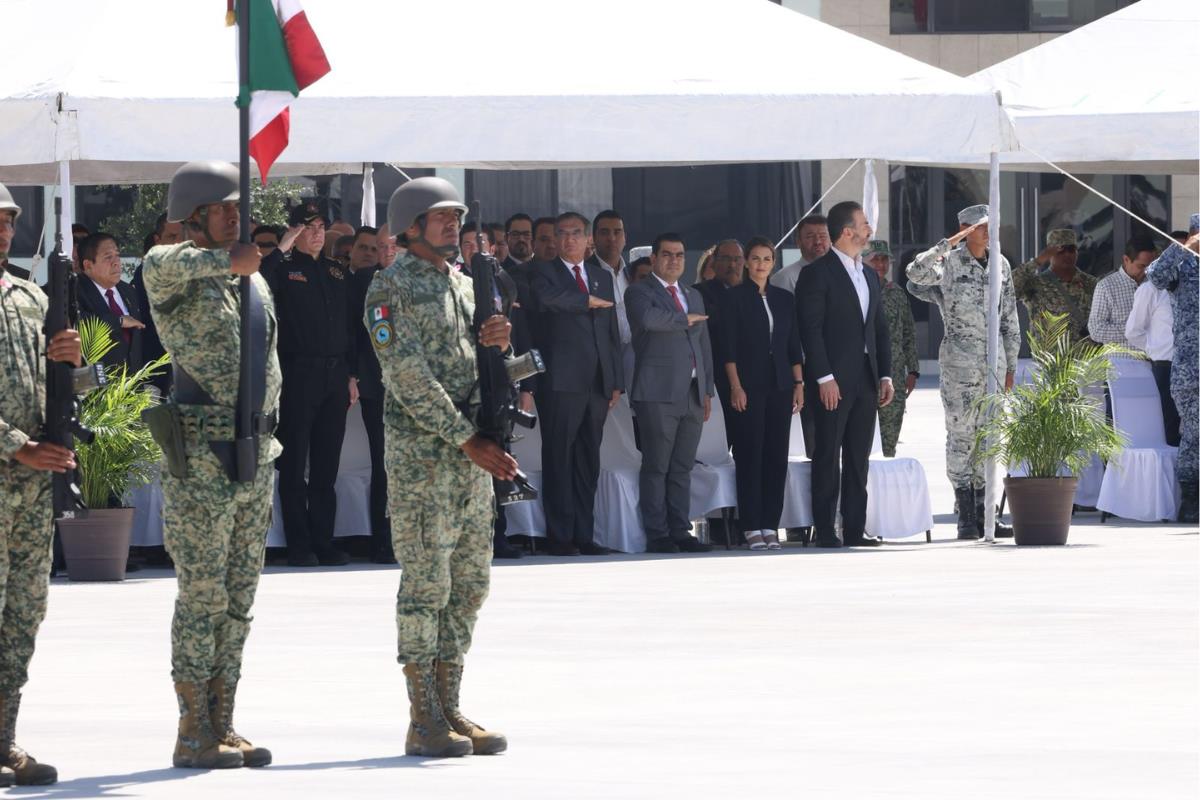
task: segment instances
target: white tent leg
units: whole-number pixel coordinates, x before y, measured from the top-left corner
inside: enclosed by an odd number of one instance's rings
[[[360,217],[361,225],[375,227],[376,201],[373,174],[373,164],[364,161],[362,183],[363,197]]]
[[[64,254],[69,257],[73,257],[73,238],[71,234],[71,227],[73,223],[73,195],[70,178],[70,166],[68,160],[58,161],[59,171],[59,195],[62,200],[62,212],[60,222],[62,233],[62,246]]]
[[[1000,237],[1000,177],[998,152],[992,152],[990,158],[988,227],[989,239],[987,309],[987,375],[986,392],[992,394],[1003,388],[999,383],[1002,377],[996,373],[995,366],[999,359],[999,309],[1002,279]],[[988,458],[985,465],[984,540],[994,542],[997,478],[995,459]]]

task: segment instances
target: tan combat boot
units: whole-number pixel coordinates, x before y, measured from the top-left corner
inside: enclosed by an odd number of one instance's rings
[[[12,786],[15,780],[15,776],[12,770],[5,766],[0,766],[0,788],[7,788]]]
[[[212,678],[208,684],[208,693],[209,715],[213,732],[223,745],[239,750],[242,754],[244,767],[261,767],[269,765],[272,760],[272,754],[268,749],[255,746],[235,731],[232,725],[232,718],[237,685],[236,681],[228,682],[223,678]]]
[[[21,696],[18,692],[10,694],[0,694],[0,786],[10,785],[14,782],[18,785],[49,785],[57,782],[57,771],[53,766],[38,763],[15,743],[15,731]],[[8,776],[6,782],[5,771]]]
[[[453,731],[445,718],[438,695],[434,663],[410,663],[403,668],[410,700],[410,721],[405,743],[405,755],[440,758],[469,755],[473,752],[471,739]]]
[[[211,769],[237,768],[243,766],[243,756],[240,750],[222,744],[213,732],[209,718],[207,688],[204,683],[176,682],[175,687],[180,709],[180,719],[177,741],[173,757],[173,765],[178,768]]]
[[[489,755],[504,752],[507,748],[507,740],[503,734],[487,730],[465,717],[459,709],[459,699],[463,668],[461,663],[438,661],[437,666],[437,685],[439,697],[445,718],[455,732],[471,739],[474,755]]]

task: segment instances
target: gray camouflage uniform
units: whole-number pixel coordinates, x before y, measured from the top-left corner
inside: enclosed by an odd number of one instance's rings
[[[984,486],[983,463],[972,463],[976,434],[980,421],[976,403],[986,393],[987,305],[988,270],[986,266],[971,256],[964,241],[953,248],[945,238],[907,265],[908,289],[918,298],[937,303],[941,309],[945,325],[945,335],[939,349],[940,385],[947,430],[947,476],[954,487]],[[1007,372],[1015,372],[1020,344],[1020,332],[1010,267],[1002,256],[1002,285],[1000,303],[1000,329],[1002,350],[993,367],[1001,387]]]
[[[1177,481],[1193,494],[1200,477],[1200,466],[1198,460],[1198,418],[1200,414],[1198,362],[1200,358],[1200,345],[1198,341],[1198,330],[1200,283],[1200,264],[1196,254],[1174,242],[1148,268],[1147,275],[1154,287],[1171,290],[1174,301],[1174,319],[1173,326],[1175,353],[1172,364],[1170,390],[1177,407],[1181,423],[1179,451],[1177,461]]]

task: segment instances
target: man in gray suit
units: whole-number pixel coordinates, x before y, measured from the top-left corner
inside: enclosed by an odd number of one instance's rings
[[[653,276],[630,286],[624,295],[635,355],[635,369],[630,398],[639,423],[642,455],[639,502],[649,553],[706,552],[712,548],[689,536],[690,477],[703,425],[709,418],[714,390],[712,357],[703,298],[698,290],[677,284],[685,268],[685,247],[679,235],[670,233],[658,235],[651,250]]]

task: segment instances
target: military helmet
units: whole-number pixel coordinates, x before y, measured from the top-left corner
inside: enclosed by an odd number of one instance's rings
[[[14,220],[21,215],[21,208],[15,202],[11,193],[4,184],[0,183],[0,212],[5,211],[10,211],[14,212]]]
[[[421,177],[406,182],[393,193],[389,201],[387,215],[389,230],[395,234],[402,234],[412,225],[419,216],[435,209],[448,208],[457,208],[465,214],[468,210],[455,187],[447,180],[437,177]]]
[[[239,171],[233,164],[220,161],[193,161],[182,165],[172,177],[168,192],[167,221],[172,222],[182,222],[192,215],[196,209],[210,204],[239,201]]]

